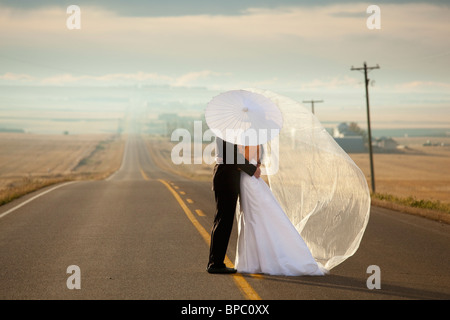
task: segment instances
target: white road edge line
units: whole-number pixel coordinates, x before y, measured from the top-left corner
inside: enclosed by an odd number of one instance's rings
[[[54,190],[73,183],[78,182],[76,181],[70,181],[52,188],[33,197],[16,206],[1,214],[0,215],[0,219],[12,212],[16,210],[30,202],[50,192]]]
[[[120,168],[113,173],[107,178],[106,177],[105,181],[109,181],[113,179],[118,172],[122,171],[123,168],[126,160],[125,160],[128,155],[129,141],[129,137],[128,137],[125,143],[124,150],[121,162],[121,164]]]

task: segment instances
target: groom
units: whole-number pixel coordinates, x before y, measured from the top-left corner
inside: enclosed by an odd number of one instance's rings
[[[261,172],[259,167],[249,163],[237,149],[237,145],[226,142],[219,138],[216,138],[216,164],[214,168],[213,183],[213,188],[215,196],[216,208],[214,223],[211,233],[211,237],[209,261],[207,268],[208,273],[235,273],[236,269],[226,267],[224,261],[233,224],[238,196],[240,192],[240,169],[251,176],[260,177]]]

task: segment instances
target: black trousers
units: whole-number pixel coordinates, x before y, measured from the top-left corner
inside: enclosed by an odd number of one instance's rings
[[[224,267],[224,261],[235,217],[237,201],[239,195],[240,177],[240,172],[236,166],[228,165],[216,165],[214,172],[213,186],[216,205],[216,209],[214,223],[211,232],[211,237],[209,261],[208,266],[220,267]]]

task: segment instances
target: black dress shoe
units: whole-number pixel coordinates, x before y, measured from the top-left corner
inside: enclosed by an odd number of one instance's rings
[[[232,268],[224,267],[212,267],[212,266],[207,268],[207,272],[213,274],[231,274],[236,273],[236,269]]]

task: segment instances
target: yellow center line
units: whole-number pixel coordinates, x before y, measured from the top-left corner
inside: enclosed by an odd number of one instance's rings
[[[161,183],[165,185],[175,198],[182,208],[188,218],[209,246],[210,242],[210,235],[199,222],[195,217],[191,210],[187,206],[177,192],[164,180],[158,179]],[[237,273],[232,274],[233,279],[238,287],[243,293],[246,298],[250,300],[261,300],[261,298],[241,274]],[[227,256],[225,258],[225,263],[233,266],[233,264]]]
[[[149,181],[150,179],[145,173],[141,167],[140,170],[141,174],[145,180]]]
[[[203,212],[202,210],[198,209],[196,209],[195,212],[200,216],[206,216]]]

